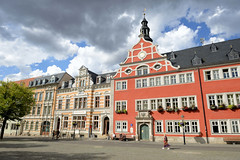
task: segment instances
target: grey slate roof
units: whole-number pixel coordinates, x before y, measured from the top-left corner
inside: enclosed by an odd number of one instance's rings
[[[58,83],[60,82],[66,72],[64,72],[62,73],[54,74],[52,75],[39,77],[34,79],[33,81],[29,82],[29,87],[39,86],[44,85]],[[51,82],[51,78],[54,76],[55,77],[55,81],[53,82]],[[40,80],[40,84],[39,82]],[[44,82],[45,80],[45,84]]]
[[[229,60],[228,54],[231,50],[231,45],[233,50],[239,54],[240,54],[240,39],[233,39],[235,40],[230,40],[222,42],[206,45],[187,49],[178,51],[174,51],[175,57],[175,59],[171,59],[172,52],[164,53],[167,54],[167,58],[171,61],[174,66],[180,66],[180,69],[184,69],[198,67],[214,65],[230,63],[235,62],[240,62],[240,58],[233,60]],[[199,65],[194,65],[193,66],[192,61],[195,56],[195,55],[200,58],[201,58],[203,64]],[[218,48],[216,52],[212,52],[212,45],[214,45]]]

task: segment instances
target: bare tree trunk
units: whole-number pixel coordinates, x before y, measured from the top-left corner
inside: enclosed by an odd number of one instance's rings
[[[1,133],[0,137],[1,141],[3,139],[4,131],[7,119],[5,118],[4,117],[3,124],[1,129]]]

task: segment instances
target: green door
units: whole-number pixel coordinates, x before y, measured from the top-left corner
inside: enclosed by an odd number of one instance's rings
[[[140,133],[141,131],[140,135],[140,139],[143,140],[149,140],[149,129],[148,125],[145,124],[141,126],[140,129]]]

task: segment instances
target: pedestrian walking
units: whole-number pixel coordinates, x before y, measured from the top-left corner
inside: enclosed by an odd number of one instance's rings
[[[169,150],[170,149],[170,145],[168,143],[168,139],[165,133],[164,135],[164,146],[161,148],[163,149],[167,148]]]
[[[56,138],[58,140],[60,136],[60,131],[58,130],[57,129]]]
[[[54,139],[55,135],[55,130],[53,130],[52,135],[52,139]]]

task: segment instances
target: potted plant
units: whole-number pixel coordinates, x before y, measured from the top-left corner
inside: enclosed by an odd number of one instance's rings
[[[228,108],[232,110],[237,109],[237,106],[235,105],[228,105]]]
[[[177,112],[179,111],[178,107],[175,107],[174,111]]]
[[[215,105],[211,105],[210,108],[212,110],[216,110],[217,108],[217,106]]]
[[[218,106],[218,109],[225,110],[223,109],[227,109],[226,108],[225,104],[222,104]]]
[[[172,106],[167,106],[166,109],[166,111],[171,112],[174,110],[170,107]]]
[[[192,110],[197,110],[197,107],[194,105],[193,105],[189,108]]]
[[[163,107],[162,106],[158,106],[157,111],[160,112],[164,111]]]
[[[183,111],[187,111],[189,108],[187,106],[183,106],[182,109]]]
[[[125,115],[127,112],[127,110],[125,109],[122,111]]]

